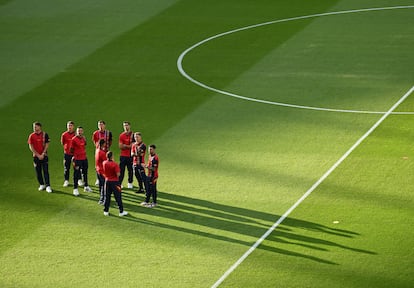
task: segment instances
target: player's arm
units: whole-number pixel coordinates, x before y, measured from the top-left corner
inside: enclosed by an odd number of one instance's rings
[[[43,157],[46,155],[49,147],[49,143],[50,141],[49,137],[47,133],[45,133],[44,138],[45,139],[44,142],[44,148],[42,153]]]
[[[75,148],[74,147],[76,144],[73,140],[72,138],[70,149],[69,149],[71,154],[73,155],[74,153]]]
[[[94,144],[94,146],[98,146],[97,145],[99,141],[99,139],[96,139],[99,137],[96,137],[97,133],[96,130],[92,135],[92,141]]]
[[[108,144],[107,142],[108,151],[110,147],[111,147],[112,143],[112,132],[109,131]]]
[[[49,147],[49,142],[47,142],[46,144],[45,142],[44,149],[42,154],[44,157],[47,153],[47,151]]]
[[[38,158],[42,157],[41,156],[41,154],[40,154],[36,151],[31,143],[29,143],[29,148],[34,155]]]
[[[145,167],[152,171],[155,171],[158,165],[158,161],[155,159],[153,159],[151,164],[153,165],[149,166],[148,165]]]
[[[122,133],[119,137],[118,145],[121,150],[124,150],[124,144],[122,138]]]
[[[120,136],[119,139],[119,148],[122,150],[126,150],[131,148],[131,145],[129,145],[125,144],[122,138],[124,137]]]
[[[158,166],[158,161],[156,160],[154,160],[152,164],[151,169],[153,171],[155,171]]]

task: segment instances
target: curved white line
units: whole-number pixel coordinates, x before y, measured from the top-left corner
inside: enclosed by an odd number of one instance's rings
[[[386,7],[370,8],[350,10],[329,12],[295,17],[270,21],[266,22],[243,27],[218,34],[205,39],[188,48],[183,52],[180,55],[177,60],[177,67],[181,75],[182,75],[193,83],[201,87],[214,92],[243,100],[272,105],[282,106],[286,107],[303,109],[332,112],[349,113],[372,114],[384,114],[388,112],[376,111],[353,110],[343,109],[337,109],[317,107],[284,103],[264,100],[244,96],[218,89],[207,85],[191,77],[183,68],[182,62],[185,56],[192,50],[212,40],[234,33],[259,27],[278,23],[317,17],[344,14],[363,12],[386,10],[405,9],[414,8],[414,5],[410,5],[406,6],[398,6]],[[413,115],[414,112],[392,112],[392,114],[409,115]]]

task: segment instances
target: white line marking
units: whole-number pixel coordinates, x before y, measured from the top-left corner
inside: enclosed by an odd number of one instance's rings
[[[218,89],[207,85],[193,78],[183,69],[183,65],[182,63],[185,56],[191,51],[209,41],[234,33],[259,27],[278,23],[317,17],[353,13],[375,11],[385,10],[406,9],[414,8],[414,4],[410,6],[397,6],[387,7],[369,8],[352,10],[328,12],[324,13],[302,16],[295,17],[271,21],[244,27],[221,33],[205,39],[193,45],[180,54],[177,60],[177,67],[180,73],[191,82],[201,87],[214,92],[228,96],[244,100],[265,104],[295,108],[331,112],[350,113],[373,114],[384,114],[387,112],[375,111],[354,110],[340,109],[335,109],[318,107],[299,105],[277,102],[263,100],[244,96]],[[410,115],[414,114],[414,112],[393,112],[392,114]]]
[[[290,213],[306,199],[324,180],[328,178],[331,173],[363,142],[390,114],[414,91],[414,85],[410,90],[395,103],[374,125],[345,153],[324,175],[292,206],[273,224],[261,238],[256,241],[254,245],[250,247],[251,248],[229,268],[223,275],[211,288],[216,288],[249,256],[270,234],[288,217]]]

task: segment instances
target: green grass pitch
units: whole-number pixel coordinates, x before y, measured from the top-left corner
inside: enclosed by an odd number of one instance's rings
[[[195,85],[180,75],[176,63],[180,54],[194,44],[216,34],[262,22],[327,12],[376,7],[414,5],[414,1],[366,0],[260,0],[256,1],[124,0],[52,1],[0,0],[0,118],[2,125],[0,173],[0,287],[210,287],[380,118],[379,114],[336,113],[289,108],[240,100],[212,92]],[[414,114],[391,115],[244,261],[224,281],[219,287],[414,287],[414,176]],[[414,85],[414,12],[413,8],[354,13],[296,20],[250,29],[213,40],[192,50],[183,60],[183,67],[192,77],[212,87],[245,96],[269,101],[337,109],[386,111]],[[143,197],[127,189],[122,196],[129,216],[120,218],[112,205],[110,218],[103,216],[96,189],[77,198],[72,195],[72,188],[63,188],[62,150],[58,139],[69,119],[82,126],[89,139],[99,119],[104,119],[117,140],[123,121],[130,120],[134,131],[141,131],[147,144],[156,143],[160,160],[159,207],[152,209],[139,207]],[[39,192],[26,142],[34,121],[41,121],[51,138],[49,162],[53,193]],[[396,109],[400,112],[414,112],[413,94]],[[89,144],[90,180],[94,183],[93,148]]]

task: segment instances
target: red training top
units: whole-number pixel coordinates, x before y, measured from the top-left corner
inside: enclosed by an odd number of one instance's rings
[[[47,143],[49,143],[49,138],[48,134],[42,131],[43,132],[37,133],[34,132],[29,135],[28,140],[28,144],[31,144],[33,148],[38,154],[42,154],[44,150],[46,142]],[[35,157],[35,155],[33,152],[33,157]]]
[[[74,160],[85,160],[87,159],[85,145],[86,147],[86,140],[84,136],[76,136],[72,138],[71,148],[73,149]]]
[[[131,131],[129,132],[124,132],[120,134],[119,139],[119,144],[131,145],[132,141],[132,137],[133,133]],[[131,148],[121,148],[121,151],[120,156],[131,157]]]
[[[106,181],[119,181],[119,179],[118,175],[120,172],[120,168],[118,164],[116,162],[107,160],[103,162],[103,169]]]
[[[131,150],[131,154],[138,155],[138,151],[140,148],[143,152],[141,156],[134,156],[133,159],[133,165],[136,165],[145,164],[145,161],[146,147],[145,143],[141,142],[142,143],[134,143]]]
[[[150,175],[147,175],[153,179],[157,179],[158,177],[158,173],[159,159],[157,154],[152,155],[154,156],[149,155],[148,164],[149,171],[148,174]],[[154,168],[153,172],[152,169],[150,168]]]
[[[72,154],[70,151],[70,150],[72,139],[75,135],[75,132],[70,133],[69,131],[66,131],[62,133],[61,138],[61,144],[63,145],[64,153],[69,155],[73,155]]]
[[[103,167],[103,163],[106,159],[107,161],[106,153],[104,150],[100,149],[96,149],[95,156],[95,164],[96,172],[101,175],[104,175]]]
[[[105,140],[107,145],[106,146],[105,151],[108,151],[112,143],[112,133],[109,131],[107,130],[103,131],[97,130],[93,133],[93,137],[92,137],[94,144],[96,148],[99,148],[99,141],[100,139],[104,139]]]

